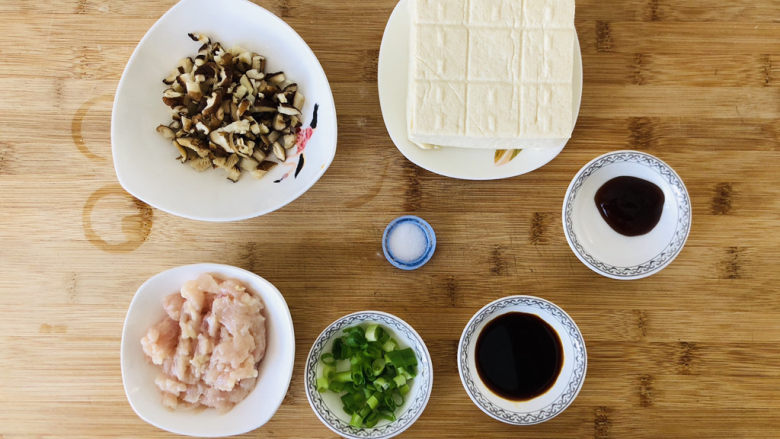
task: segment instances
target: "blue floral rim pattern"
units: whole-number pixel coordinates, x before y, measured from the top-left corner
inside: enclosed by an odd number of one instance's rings
[[[421,337],[404,322],[394,316],[385,313],[368,311],[351,314],[336,321],[323,331],[312,346],[305,368],[305,384],[307,397],[319,419],[335,432],[347,438],[387,439],[399,434],[408,428],[419,418],[427,404],[432,389],[433,377],[430,355]],[[396,421],[370,428],[355,428],[335,415],[326,404],[316,387],[317,364],[328,342],[345,328],[367,322],[377,323],[386,327],[396,334],[400,340],[412,340],[410,347],[414,350],[419,363],[414,395],[402,413],[398,414]]]
[[[553,418],[565,410],[574,400],[578,394],[584,382],[587,368],[587,353],[582,335],[575,323],[562,309],[548,301],[539,298],[528,296],[513,296],[500,299],[486,306],[475,315],[467,325],[458,347],[458,366],[464,387],[471,398],[480,408],[494,418],[503,422],[516,425],[531,425],[541,423]],[[477,386],[468,363],[468,348],[473,338],[477,336],[476,330],[485,320],[502,313],[504,309],[518,306],[545,311],[552,315],[554,320],[564,327],[568,336],[574,353],[571,376],[563,392],[556,397],[554,401],[541,409],[530,412],[516,412],[504,409],[493,403]]]
[[[670,166],[652,155],[634,151],[622,151],[606,154],[596,159],[580,171],[573,181],[565,201],[563,214],[564,230],[573,250],[583,262],[596,272],[618,279],[634,279],[648,276],[659,271],[673,261],[682,249],[690,232],[692,215],[690,198],[686,188],[681,179]],[[617,266],[605,263],[597,259],[586,251],[578,239],[573,227],[573,209],[574,201],[585,180],[598,170],[613,163],[636,163],[650,168],[662,177],[673,189],[678,215],[675,232],[671,241],[662,251],[649,260],[633,266]]]

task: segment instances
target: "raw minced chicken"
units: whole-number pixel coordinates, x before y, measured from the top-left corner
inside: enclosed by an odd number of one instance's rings
[[[155,364],[161,366],[161,372],[154,382],[163,394],[163,404],[174,409],[180,405],[193,406],[205,406],[228,410],[246,397],[256,384],[259,363],[263,358],[266,348],[266,331],[262,300],[235,280],[219,280],[208,274],[203,274],[196,279],[185,283],[179,293],[172,294],[164,299],[163,306],[167,316],[147,331],[141,342],[145,355]]]

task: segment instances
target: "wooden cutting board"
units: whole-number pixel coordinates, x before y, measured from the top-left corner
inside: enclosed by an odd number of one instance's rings
[[[235,265],[257,272],[278,286],[288,301],[296,328],[297,354],[292,383],[284,403],[270,423],[245,437],[304,438],[334,437],[310,411],[303,389],[303,360],[317,334],[335,318],[360,309],[380,309],[402,316],[425,338],[435,365],[435,388],[425,413],[404,436],[418,438],[537,438],[780,437],[780,168],[780,1],[771,0],[578,0],[576,23],[583,50],[584,90],[581,114],[572,140],[559,157],[542,169],[517,178],[487,182],[458,181],[432,174],[408,163],[392,145],[383,124],[377,97],[376,72],[379,43],[394,0],[257,0],[291,24],[313,48],[332,83],[340,123],[338,153],[326,176],[300,199],[272,215],[232,224],[207,224],[180,219],[149,207],[120,190],[111,164],[109,132],[111,100],[123,68],[136,43],[173,1],[40,0],[0,2],[0,24],[5,38],[0,48],[0,409],[0,438],[172,438],[137,418],[126,401],[120,377],[119,344],[124,315],[135,289],[152,274],[185,263],[212,261]],[[587,379],[579,397],[565,413],[542,425],[520,429],[493,421],[472,404],[460,384],[455,361],[456,342],[468,318],[488,301],[511,294],[537,294],[559,304],[579,323],[590,355]],[[627,148],[650,152],[673,166],[686,182],[693,202],[693,229],[686,247],[671,266],[649,279],[623,283],[598,276],[581,264],[567,247],[559,219],[563,193],[574,174],[585,162],[607,151]],[[381,256],[380,236],[389,219],[408,213],[421,215],[436,228],[439,244],[432,262],[414,273],[396,271]]]

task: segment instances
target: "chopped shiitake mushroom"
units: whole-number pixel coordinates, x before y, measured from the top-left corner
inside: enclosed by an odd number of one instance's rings
[[[195,57],[182,58],[171,73],[161,81],[168,87],[163,91],[162,100],[171,110],[171,122],[167,125],[160,125],[155,129],[179,151],[178,160],[200,172],[214,167],[225,170],[228,179],[235,183],[245,171],[256,178],[261,178],[280,162],[286,161],[288,150],[294,147],[301,127],[302,110],[305,100],[296,83],[290,81],[282,71],[265,73],[266,59],[261,55],[239,47],[225,50],[219,42],[213,42],[207,35],[190,32],[189,37],[200,45]]]

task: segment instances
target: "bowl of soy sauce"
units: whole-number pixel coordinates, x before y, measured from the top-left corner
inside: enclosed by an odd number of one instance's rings
[[[461,380],[468,395],[481,410],[495,419],[512,425],[532,425],[547,421],[563,412],[575,399],[583,385],[587,368],[587,354],[582,334],[572,318],[560,308],[547,300],[531,296],[510,296],[495,301],[485,306],[474,315],[465,327],[458,346],[458,366]]]
[[[669,265],[681,252],[690,232],[692,211],[690,197],[680,176],[666,163],[652,155],[635,151],[615,151],[597,157],[583,167],[572,180],[565,195],[562,210],[562,220],[565,236],[573,252],[581,262],[596,273],[615,279],[626,280],[640,279],[657,273]]]

